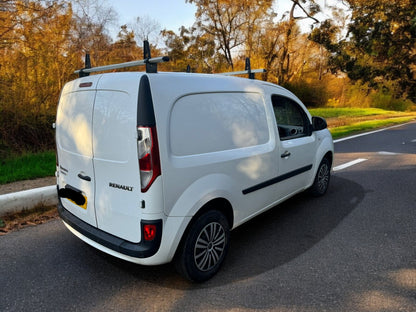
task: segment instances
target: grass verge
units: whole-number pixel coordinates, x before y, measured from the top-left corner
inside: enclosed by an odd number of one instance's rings
[[[385,120],[371,120],[363,121],[344,126],[335,127],[331,129],[329,128],[334,140],[343,137],[368,131],[381,128],[409,122],[415,119],[414,117],[399,117],[397,118],[392,118]]]
[[[310,113],[315,116],[320,116],[327,119],[334,118],[356,117],[375,116],[379,115],[400,114],[405,114],[407,113],[392,111],[387,111],[382,109],[374,108],[313,108],[309,109]]]
[[[53,176],[56,169],[55,162],[55,151],[45,151],[47,152],[33,153],[27,153],[23,155],[8,158],[1,161],[0,172],[0,184],[4,184],[21,180],[26,180],[50,176]]]
[[[376,129],[409,122],[416,119],[416,112],[403,112],[389,111],[373,108],[318,108],[316,109],[310,109],[310,113],[315,116],[319,116],[324,117],[327,121],[329,129],[334,139],[364,132]]]

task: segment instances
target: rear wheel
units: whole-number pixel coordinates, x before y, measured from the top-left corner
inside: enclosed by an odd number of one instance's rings
[[[229,225],[225,216],[220,212],[216,210],[211,210],[198,217],[192,225],[184,242],[183,247],[176,259],[176,269],[186,278],[195,282],[202,282],[208,280],[217,273],[221,266],[228,250],[229,242]]]
[[[325,194],[328,188],[330,179],[330,175],[331,165],[329,160],[325,157],[321,162],[318,168],[317,173],[315,177],[314,182],[309,191],[310,191],[311,195],[316,196],[316,197],[321,196]]]

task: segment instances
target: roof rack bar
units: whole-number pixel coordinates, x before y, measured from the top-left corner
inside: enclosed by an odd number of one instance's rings
[[[264,69],[258,69],[252,70],[251,68],[250,59],[248,56],[245,60],[245,70],[243,71],[228,72],[222,73],[218,73],[221,75],[243,75],[247,74],[249,79],[255,79],[255,73],[264,73],[267,71]]]
[[[169,61],[169,57],[165,56],[161,57],[157,57],[149,59],[128,62],[116,64],[102,66],[90,68],[86,68],[79,70],[75,71],[75,73],[89,73],[103,71],[107,70],[111,70],[130,67],[143,65],[150,64],[155,64]]]
[[[217,73],[220,75],[241,75],[253,73],[264,73],[267,71],[264,69],[256,69],[249,71],[250,70],[241,71],[229,72],[221,73]]]
[[[136,66],[146,65],[146,73],[157,73],[157,63],[168,62],[170,57],[166,56],[151,58],[150,51],[150,46],[147,40],[144,41],[144,48],[143,50],[144,58],[143,60],[127,62],[123,63],[100,66],[91,68],[90,55],[86,54],[85,64],[85,68],[76,71],[73,73],[79,74],[79,77],[84,77],[89,75],[90,73],[95,72],[124,68]]]

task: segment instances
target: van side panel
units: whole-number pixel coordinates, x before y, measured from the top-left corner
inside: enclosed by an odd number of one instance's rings
[[[269,134],[267,120],[262,95],[258,93],[236,92],[223,92],[219,93],[209,93],[193,94],[185,96],[176,101],[172,110],[170,122],[170,148],[173,155],[178,156],[186,156],[230,150],[259,145],[267,143],[269,139]]]
[[[192,216],[209,200],[220,197],[227,199],[234,208],[234,219],[237,224],[278,199],[275,186],[261,190],[248,196],[243,195],[242,190],[276,176],[278,163],[276,148],[276,139],[273,127],[272,111],[265,102],[265,95],[258,83],[243,79],[203,75],[194,76],[176,75],[175,84],[169,83],[171,77],[160,73],[156,75],[149,75],[153,93],[154,105],[160,145],[165,201],[165,212],[169,217]]]

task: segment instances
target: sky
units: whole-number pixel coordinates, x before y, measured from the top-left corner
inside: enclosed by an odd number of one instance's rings
[[[195,20],[195,14],[196,8],[194,4],[186,3],[185,0],[120,0],[116,1],[107,1],[113,7],[118,14],[119,18],[119,24],[112,32],[112,36],[116,37],[121,25],[132,23],[137,17],[149,17],[159,23],[162,29],[172,30],[178,33],[178,29],[182,26],[188,27],[192,26]],[[275,0],[275,7],[279,17],[285,12],[289,10],[292,2],[289,0]],[[337,3],[337,0],[318,0],[322,7],[326,4],[332,4]],[[322,21],[330,16],[327,14],[321,14],[318,18]],[[311,27],[307,24],[301,26],[303,31],[307,31]]]
[[[112,1],[111,6],[118,12],[120,25],[131,23],[136,17],[141,17],[148,16],[159,23],[162,29],[172,30],[176,32],[182,26],[191,27],[195,19],[195,14],[196,8],[194,4],[185,3],[185,0],[119,0],[117,1]]]

